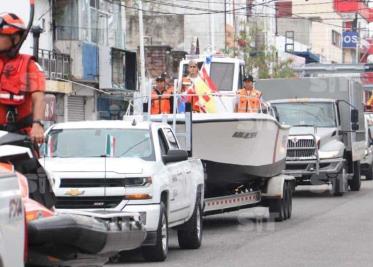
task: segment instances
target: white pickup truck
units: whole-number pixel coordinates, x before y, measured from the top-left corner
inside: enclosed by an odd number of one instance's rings
[[[187,152],[181,150],[178,142],[170,126],[166,124],[151,122],[145,122],[138,118],[134,118],[129,121],[106,121],[76,122],[57,124],[51,127],[46,133],[47,143],[44,156],[40,161],[52,176],[55,185],[54,190],[57,198],[56,209],[110,210],[128,212],[140,212],[148,236],[142,245],[143,256],[147,261],[162,261],[166,259],[168,251],[168,228],[177,228],[180,248],[196,249],[200,247],[202,239],[202,212],[204,200],[204,173],[202,164],[200,160],[189,158]]]
[[[24,210],[22,202],[21,193],[16,173],[12,170],[12,166],[3,164],[2,165],[0,160],[0,267],[6,267],[10,266],[15,267],[19,267],[24,266],[25,238],[25,223]]]

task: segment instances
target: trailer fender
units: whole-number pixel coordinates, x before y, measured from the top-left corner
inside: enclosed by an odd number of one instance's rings
[[[277,198],[282,199],[283,197],[283,190],[285,182],[295,182],[295,178],[293,176],[283,175],[279,175],[269,179],[268,184],[267,182],[265,193],[261,194],[263,198]]]

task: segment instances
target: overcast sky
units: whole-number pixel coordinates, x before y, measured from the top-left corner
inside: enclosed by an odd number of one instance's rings
[[[15,13],[25,20],[25,23],[27,23],[29,15],[29,1],[27,0],[0,0],[0,13],[5,12],[10,12]]]

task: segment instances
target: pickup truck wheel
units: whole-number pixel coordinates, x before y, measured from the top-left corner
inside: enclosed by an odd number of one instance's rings
[[[281,199],[270,199],[268,203],[269,205],[270,218],[276,220],[274,221],[280,222],[286,220],[287,211],[286,210],[289,204],[288,201],[287,193],[287,189],[285,188],[288,188],[287,184],[285,181],[283,188],[283,198]]]
[[[180,248],[185,249],[197,249],[201,246],[202,240],[203,227],[202,218],[202,209],[201,205],[200,200],[197,200],[193,214],[189,221],[187,222],[183,228],[183,229],[178,230],[177,235],[178,233],[178,240]]]
[[[365,175],[366,176],[366,180],[373,180],[373,163],[370,165],[369,166]]]
[[[349,180],[349,185],[351,189],[351,191],[360,191],[361,183],[361,174],[360,161],[355,161],[354,163],[353,161],[354,171],[353,176],[351,180]]]
[[[145,260],[155,262],[159,262],[163,261],[167,258],[168,250],[168,243],[169,239],[168,230],[168,221],[166,208],[164,204],[165,203],[161,203],[159,224],[157,231],[156,245],[154,246],[148,246],[142,247],[142,254]]]

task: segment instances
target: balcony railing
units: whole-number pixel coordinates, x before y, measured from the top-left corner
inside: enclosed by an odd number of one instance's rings
[[[52,80],[55,79],[64,79],[69,80],[71,77],[71,58],[70,56],[66,54],[56,53],[57,52],[41,49],[39,49],[39,62],[40,64],[43,68],[47,78]]]

